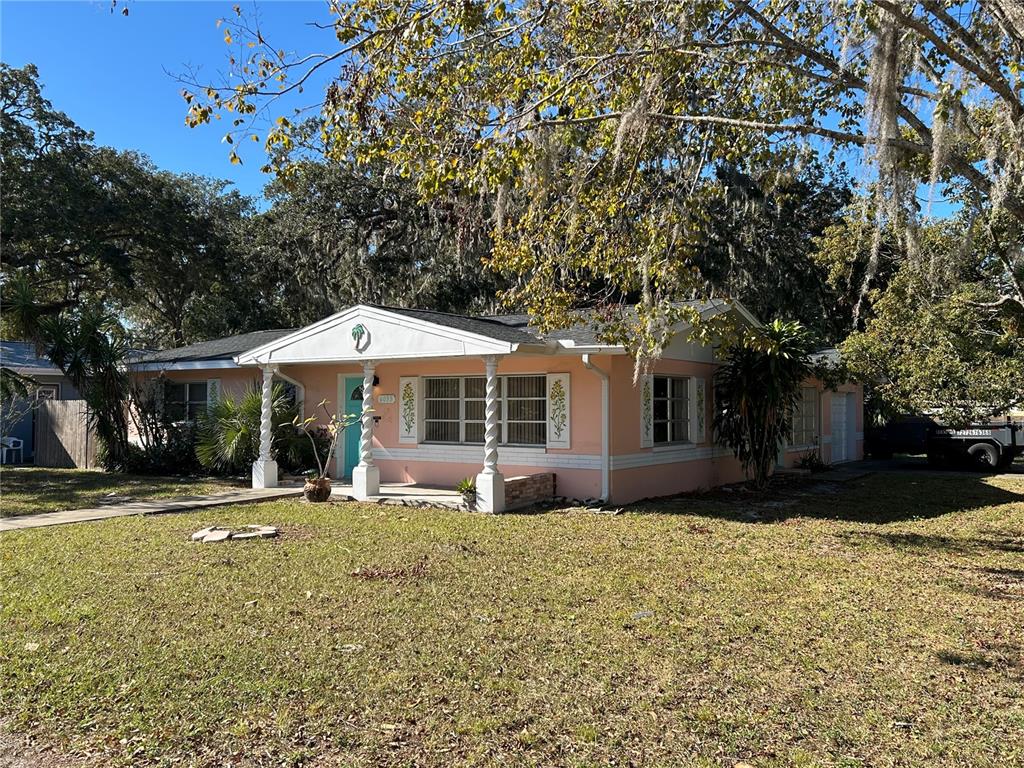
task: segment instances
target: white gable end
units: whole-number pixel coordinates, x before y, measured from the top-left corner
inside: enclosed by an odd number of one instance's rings
[[[418,319],[374,307],[356,306],[239,356],[240,364],[291,364],[295,363],[376,361],[390,359],[454,357],[509,353],[516,345]]]

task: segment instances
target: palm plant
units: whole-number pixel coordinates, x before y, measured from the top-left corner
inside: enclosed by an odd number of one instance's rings
[[[814,371],[809,357],[813,349],[813,336],[800,323],[777,320],[725,350],[725,362],[715,374],[715,410],[714,427],[720,441],[730,447],[757,489],[765,486],[781,446],[792,435],[792,414],[800,395],[801,383]]]
[[[224,472],[242,472],[259,457],[260,427],[262,412],[262,390],[251,386],[237,399],[226,393],[210,404],[199,422],[196,455],[203,467]],[[271,392],[272,430],[272,455],[291,454],[295,451],[291,444],[294,430],[290,427],[296,411],[282,384],[275,384]]]

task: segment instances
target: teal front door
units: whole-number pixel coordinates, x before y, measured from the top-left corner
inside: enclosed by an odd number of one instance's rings
[[[359,461],[359,446],[361,429],[359,421],[345,429],[343,437],[343,478],[351,479],[353,469]],[[341,404],[345,414],[360,414],[362,409],[362,377],[346,377],[344,383],[345,401]]]

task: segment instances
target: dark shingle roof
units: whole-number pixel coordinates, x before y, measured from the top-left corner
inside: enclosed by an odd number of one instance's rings
[[[470,316],[426,310],[378,305],[370,305],[383,310],[447,327],[514,344],[537,344],[549,339],[572,343],[578,346],[603,344],[593,323],[582,322],[567,329],[542,334],[531,325],[529,315],[516,314],[485,316]],[[135,363],[172,363],[176,362],[229,359],[290,334],[298,329],[278,329],[255,332],[202,342],[181,348],[144,353],[135,359]],[[714,305],[709,302],[681,302],[703,311]]]
[[[141,354],[134,362],[141,363],[175,362],[230,359],[239,354],[275,340],[295,331],[297,329],[273,329],[253,332],[201,342],[183,347]]]
[[[416,318],[428,322],[468,332],[511,343],[537,343],[539,339],[537,335],[522,327],[500,321],[497,317],[477,317],[424,310],[392,307],[380,305],[374,305],[383,310]]]
[[[547,338],[562,341],[571,342],[577,346],[598,345],[607,343],[599,337],[598,329],[592,322],[581,322],[567,328],[555,330],[543,335],[536,329],[529,325],[529,316],[522,314],[486,316],[479,319],[500,323],[525,330],[537,339]],[[689,306],[703,312],[715,306],[715,302],[697,301],[678,302],[676,306]],[[636,312],[631,308],[626,312]]]

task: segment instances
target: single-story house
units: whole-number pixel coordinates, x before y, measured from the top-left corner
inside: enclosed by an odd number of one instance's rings
[[[78,390],[48,358],[39,356],[33,343],[24,341],[0,341],[0,366],[33,380],[29,398],[19,398],[10,404],[4,403],[3,407],[10,408],[12,418],[3,418],[3,438],[12,438],[20,442],[22,449],[20,459],[27,464],[33,461],[35,452],[35,434],[36,402],[46,399],[61,400],[75,400],[81,398]]]
[[[741,468],[729,449],[714,443],[711,432],[712,377],[718,364],[714,348],[689,341],[687,324],[681,324],[651,373],[634,382],[634,361],[624,347],[602,343],[591,328],[582,326],[544,335],[532,328],[526,315],[473,316],[373,305],[356,305],[303,328],[250,333],[141,356],[133,366],[138,375],[165,375],[172,383],[172,406],[190,419],[221,393],[258,385],[263,392],[264,414],[260,457],[253,467],[253,487],[270,487],[278,482],[278,469],[270,453],[270,392],[275,380],[290,383],[310,416],[314,404],[326,399],[337,413],[359,414],[361,422],[339,441],[332,476],[351,480],[356,498],[376,496],[381,482],[453,486],[461,479],[475,476],[480,508],[496,512],[557,488],[557,495],[580,499],[599,498],[618,504],[743,480]],[[780,455],[780,465],[790,466],[808,451],[817,451],[825,462],[840,462],[862,457],[862,387],[850,383],[830,392],[818,381],[807,381],[798,411],[793,444]],[[695,305],[705,317],[729,311],[745,324],[758,322],[737,302],[713,301]]]

